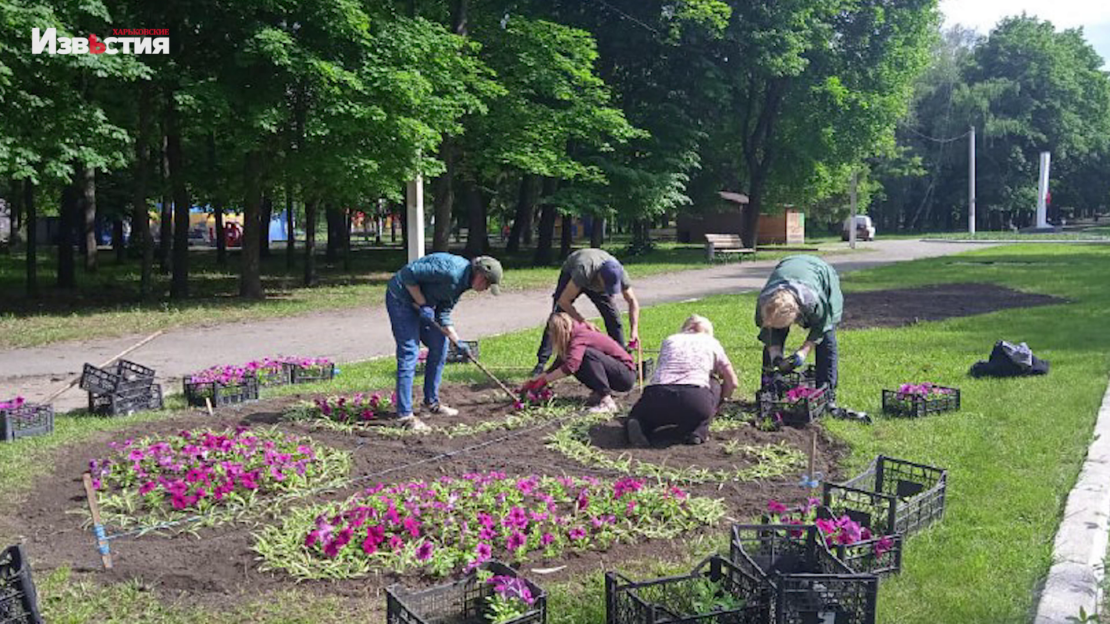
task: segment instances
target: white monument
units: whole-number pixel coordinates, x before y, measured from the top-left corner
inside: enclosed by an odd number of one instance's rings
[[[1050,152],[1044,151],[1040,153],[1040,171],[1037,201],[1036,224],[1036,229],[1051,229],[1047,222],[1047,198],[1049,190]]]
[[[408,261],[412,262],[424,256],[425,250],[423,180],[421,175],[417,175],[414,180],[410,181],[407,186],[406,198],[407,202],[407,212],[406,216]]]

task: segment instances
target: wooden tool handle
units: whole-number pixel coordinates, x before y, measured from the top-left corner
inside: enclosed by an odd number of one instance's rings
[[[101,556],[103,567],[110,570],[113,566],[108,543],[101,520],[95,492],[93,486],[91,474],[88,472],[83,473],[83,482],[88,504],[92,518],[94,531],[97,539],[98,550]]]
[[[115,361],[134,351],[148,343],[164,333],[164,330],[159,330],[146,338],[102,363],[98,368],[103,368]],[[80,382],[81,376],[79,375],[61,389],[57,391],[43,400],[43,404],[48,404]]]

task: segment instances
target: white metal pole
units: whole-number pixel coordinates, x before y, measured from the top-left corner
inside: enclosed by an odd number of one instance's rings
[[[855,249],[857,236],[857,226],[856,222],[857,210],[857,189],[858,177],[857,172],[853,170],[851,182],[850,195],[850,209],[849,238],[850,248]]]
[[[1045,151],[1040,153],[1040,173],[1037,203],[1036,224],[1036,228],[1047,228],[1047,207],[1046,198],[1048,191],[1050,163],[1050,152]]]
[[[976,229],[976,164],[975,127],[971,126],[970,130],[969,145],[969,201],[968,224],[968,232],[975,235]]]
[[[425,255],[423,182],[421,175],[417,175],[414,180],[408,183],[406,192],[407,206],[408,261],[413,262]]]

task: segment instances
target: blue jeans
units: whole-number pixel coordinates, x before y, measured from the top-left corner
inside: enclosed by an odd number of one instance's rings
[[[416,308],[402,301],[391,293],[387,293],[386,306],[396,344],[396,359],[397,367],[396,388],[397,400],[396,411],[399,416],[411,415],[413,411],[412,389],[421,342],[428,347],[428,355],[425,366],[424,381],[424,403],[431,405],[439,403],[438,392],[447,353],[447,338],[436,328],[424,325]]]

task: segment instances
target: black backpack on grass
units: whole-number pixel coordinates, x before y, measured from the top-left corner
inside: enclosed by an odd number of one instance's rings
[[[974,377],[1011,377],[1031,375],[1043,375],[1049,373],[1050,363],[1035,356],[1025,343],[1015,345],[1006,341],[998,341],[995,345],[988,360],[976,362],[970,369],[969,374]]]

